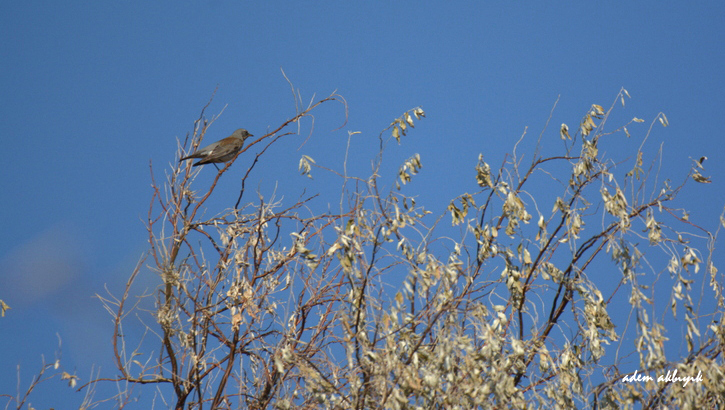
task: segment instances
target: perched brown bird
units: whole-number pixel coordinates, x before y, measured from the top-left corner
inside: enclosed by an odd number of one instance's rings
[[[210,163],[223,163],[232,160],[241,149],[245,140],[253,135],[244,129],[238,129],[230,136],[198,150],[191,154],[180,159],[181,162],[187,159],[198,158],[201,160],[193,164],[194,167]]]

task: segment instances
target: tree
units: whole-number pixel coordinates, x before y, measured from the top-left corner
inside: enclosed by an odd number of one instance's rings
[[[102,298],[115,320],[114,347],[118,376],[93,380],[84,389],[112,380],[124,387],[114,399],[121,409],[139,392],[157,391],[160,408],[321,408],[360,409],[383,408],[598,408],[725,407],[723,300],[723,278],[712,263],[717,232],[696,225],[677,201],[688,181],[707,182],[702,158],[678,183],[658,179],[658,162],[641,149],[609,158],[602,150],[629,136],[638,118],[611,128],[610,116],[629,95],[623,88],[609,109],[593,104],[574,131],[564,124],[554,133],[545,128],[533,145],[523,135],[497,170],[482,159],[471,166],[472,191],[452,199],[446,211],[435,216],[404,191],[424,162],[417,154],[401,164],[393,189],[381,188],[383,154],[392,137],[400,143],[426,115],[420,107],[405,112],[379,134],[380,149],[371,175],[360,177],[318,166],[310,156],[300,159],[301,173],[329,172],[340,176],[342,201],[306,196],[292,202],[259,198],[249,202],[245,186],[251,171],[270,146],[300,131],[287,131],[333,100],[348,108],[336,93],[311,105],[243,149],[259,151],[240,182],[238,203],[228,210],[208,209],[207,202],[234,161],[221,168],[210,186],[199,193],[194,186],[200,169],[175,163],[163,185],[156,183],[148,215],[149,265],[160,277],[153,304],[131,299],[133,286],[147,260],[140,261],[121,296]],[[197,147],[215,118],[207,122],[203,109],[190,140],[183,147]],[[683,332],[687,354],[665,354],[667,335]],[[149,330],[134,341],[123,331],[125,322],[139,317]],[[657,123],[667,126],[665,114],[658,114],[646,132],[632,132],[634,138],[649,139]],[[544,156],[559,136],[564,141],[560,151]],[[676,371],[674,377],[695,379],[656,380]]]

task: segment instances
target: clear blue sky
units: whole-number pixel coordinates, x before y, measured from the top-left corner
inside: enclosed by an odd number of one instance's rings
[[[174,158],[177,138],[183,138],[218,85],[218,92],[207,114],[217,114],[226,108],[207,136],[214,141],[243,126],[258,136],[295,114],[289,87],[279,71],[282,67],[306,100],[338,91],[350,105],[348,128],[333,132],[343,121],[340,106],[322,106],[313,140],[299,150],[296,143],[272,152],[276,159],[254,169],[261,190],[268,192],[280,180],[279,193],[308,181],[294,179],[300,154],[310,155],[319,162],[339,168],[339,154],[349,130],[360,131],[353,154],[363,171],[368,168],[378,132],[404,111],[421,105],[428,116],[392,155],[393,170],[401,159],[420,152],[424,166],[417,186],[432,212],[443,212],[449,198],[473,189],[471,172],[480,151],[496,167],[526,127],[538,136],[557,97],[561,96],[549,133],[553,145],[558,143],[558,125],[565,121],[573,128],[592,102],[609,107],[621,86],[632,94],[621,118],[637,116],[650,122],[660,110],[667,115],[671,127],[656,130],[652,151],[663,141],[667,177],[686,174],[691,158],[708,155],[707,174],[715,177],[707,196],[691,203],[698,221],[713,227],[725,200],[721,111],[725,105],[725,3],[717,2],[331,2],[228,1],[214,0],[198,2],[7,2],[0,17],[0,115],[4,170],[0,183],[2,234],[0,241],[0,297],[13,308],[0,323],[0,393],[14,392],[16,364],[22,365],[23,387],[39,366],[41,353],[52,362],[58,333],[63,341],[63,364],[87,382],[93,363],[112,373],[110,358],[111,320],[92,296],[107,287],[117,294],[146,246],[143,223],[150,198],[149,160],[154,162],[157,179]],[[39,407],[54,404],[41,396],[32,401]],[[220,206],[230,206],[237,197],[220,198]]]

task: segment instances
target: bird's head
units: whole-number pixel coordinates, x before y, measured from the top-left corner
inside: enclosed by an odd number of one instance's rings
[[[237,138],[243,141],[250,137],[254,136],[245,129],[237,129],[231,136],[235,138]]]

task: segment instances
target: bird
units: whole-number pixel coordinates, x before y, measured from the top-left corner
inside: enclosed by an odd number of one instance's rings
[[[246,138],[254,136],[244,129],[238,129],[230,136],[220,140],[200,149],[189,155],[181,158],[179,162],[189,159],[196,158],[201,160],[193,164],[193,167],[210,163],[223,163],[232,160],[241,149]]]

